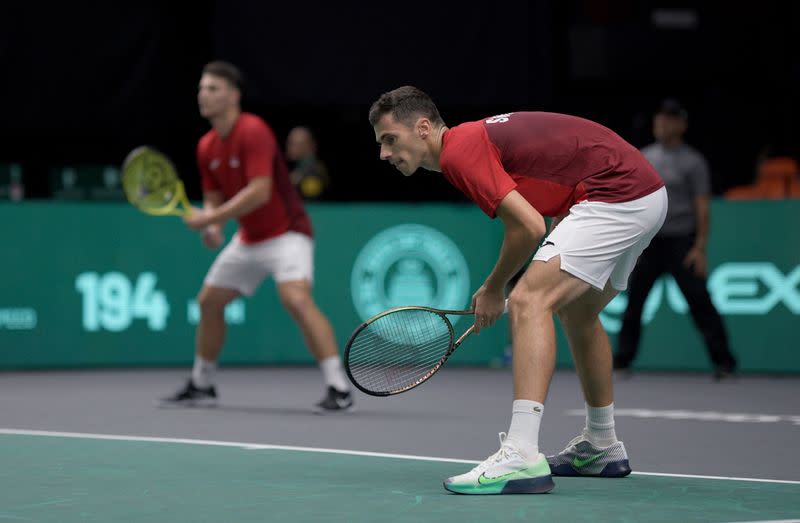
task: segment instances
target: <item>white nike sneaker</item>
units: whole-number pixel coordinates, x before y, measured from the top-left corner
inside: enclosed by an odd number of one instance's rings
[[[444,481],[444,488],[454,493],[467,494],[480,494],[547,493],[555,487],[545,455],[539,453],[533,461],[528,460],[514,447],[506,442],[506,433],[501,432],[499,435],[501,446],[500,450],[475,467],[470,472],[449,478]]]

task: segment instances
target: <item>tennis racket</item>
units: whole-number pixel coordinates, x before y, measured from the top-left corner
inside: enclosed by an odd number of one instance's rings
[[[123,188],[129,202],[144,213],[157,216],[171,215],[180,216],[188,216],[191,212],[191,205],[186,195],[183,183],[178,177],[175,167],[165,154],[149,146],[140,146],[129,153],[123,162],[122,171]]]
[[[346,373],[353,384],[364,393],[375,396],[388,396],[408,391],[420,385],[432,377],[444,364],[452,354],[474,330],[474,323],[457,338],[454,328],[448,316],[465,316],[474,314],[473,310],[442,310],[419,306],[404,306],[387,310],[367,320],[356,329],[346,344],[344,357]]]

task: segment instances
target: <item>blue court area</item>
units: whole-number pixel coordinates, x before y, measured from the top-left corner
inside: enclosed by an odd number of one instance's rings
[[[88,435],[0,434],[0,520],[49,522],[254,521],[574,521],[755,521],[788,519],[800,515],[800,483],[638,475],[622,479],[557,478],[557,489],[545,495],[491,496],[464,496],[449,494],[441,488],[441,479],[454,471],[471,468],[471,464],[371,455],[362,455],[231,443],[127,438],[111,439]]]

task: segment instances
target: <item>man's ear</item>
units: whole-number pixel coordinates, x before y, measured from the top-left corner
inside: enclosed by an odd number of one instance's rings
[[[430,135],[432,130],[432,126],[430,120],[426,118],[422,117],[417,121],[416,128],[418,133],[421,138],[424,139],[429,135]]]

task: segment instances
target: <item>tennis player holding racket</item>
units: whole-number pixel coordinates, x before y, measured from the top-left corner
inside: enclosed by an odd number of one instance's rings
[[[227,220],[236,219],[239,223],[238,232],[220,253],[209,270],[199,294],[200,320],[197,330],[195,362],[191,377],[183,388],[163,401],[163,405],[190,405],[216,403],[214,378],[225,335],[224,309],[227,304],[241,295],[251,296],[267,276],[274,278],[281,302],[298,325],[310,350],[320,365],[327,388],[325,397],[315,406],[320,413],[349,410],[353,404],[349,384],[343,370],[332,326],[312,298],[313,252],[312,226],[299,197],[289,180],[288,170],[272,131],[262,119],[240,110],[241,74],[235,66],[219,61],[206,64],[199,85],[198,102],[201,115],[210,122],[213,128],[200,139],[197,149],[197,160],[202,179],[204,209],[195,209],[184,220],[188,226],[201,232],[204,244],[211,249],[219,248],[224,241],[222,229]]]
[[[620,290],[624,290],[636,260],[662,225],[667,209],[667,197],[662,180],[639,151],[608,129],[596,123],[568,115],[538,112],[509,113],[447,128],[431,98],[418,89],[408,86],[383,94],[370,108],[369,119],[380,147],[380,156],[408,177],[420,167],[442,173],[446,179],[476,203],[490,218],[499,217],[504,225],[504,240],[494,269],[473,297],[476,332],[493,324],[504,309],[504,286],[533,254],[533,261],[507,299],[513,336],[513,366],[514,398],[509,432],[500,434],[501,449],[467,473],[445,479],[444,486],[450,491],[467,494],[540,493],[553,489],[552,475],[621,477],[631,472],[623,442],[616,440],[613,412],[612,353],[598,314]],[[552,315],[557,314],[566,332],[585,397],[587,414],[584,430],[561,453],[547,458],[539,452],[539,427],[557,353]],[[555,217],[547,237],[543,216]]]

